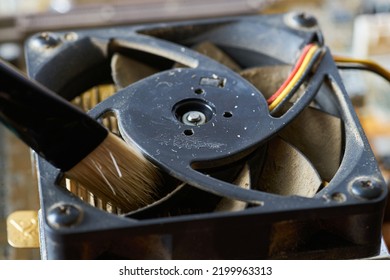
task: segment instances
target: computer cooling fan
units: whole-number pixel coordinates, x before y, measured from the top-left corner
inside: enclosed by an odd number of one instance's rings
[[[152,204],[136,209],[125,209],[90,192],[65,177],[46,161],[35,156],[38,175],[41,205],[40,228],[42,257],[49,259],[282,259],[289,258],[336,259],[367,258],[378,254],[381,242],[381,225],[386,194],[386,186],[354,111],[329,50],[325,46],[315,18],[302,14],[284,14],[227,18],[54,33],[47,32],[32,36],[26,44],[27,63],[29,75],[65,98],[79,105],[127,142],[135,144],[140,150],[163,173],[164,183]]]

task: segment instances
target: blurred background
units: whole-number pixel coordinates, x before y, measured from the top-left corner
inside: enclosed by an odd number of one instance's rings
[[[390,68],[390,0],[254,0],[200,0],[196,1],[182,0],[110,0],[0,0],[0,57],[25,71],[23,45],[27,37],[38,32],[114,26],[143,23],[254,14],[281,13],[295,11],[305,12],[316,16],[324,35],[325,41],[333,53],[362,58],[368,58],[378,61],[386,68]],[[6,221],[9,214],[18,210],[39,210],[39,204],[35,174],[30,162],[30,153],[27,147],[0,125],[0,259],[40,259],[39,249],[16,249],[7,244]],[[387,181],[390,181],[390,84],[378,76],[360,71],[346,71],[341,73],[348,91]],[[388,206],[383,231],[387,244],[390,245],[390,211]]]

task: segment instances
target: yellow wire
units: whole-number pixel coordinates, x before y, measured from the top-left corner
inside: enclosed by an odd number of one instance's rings
[[[292,89],[293,87],[302,76],[304,72],[307,68],[311,61],[315,53],[319,48],[317,45],[313,45],[308,52],[296,74],[291,80],[290,82],[277,98],[270,104],[269,105],[269,110],[272,111],[288,94]]]
[[[348,64],[354,63],[361,64],[365,66],[370,69],[374,70],[379,74],[386,78],[386,79],[390,81],[390,72],[379,64],[374,61],[365,59],[350,58],[346,57],[338,56],[333,56],[334,61],[337,63],[350,63]]]

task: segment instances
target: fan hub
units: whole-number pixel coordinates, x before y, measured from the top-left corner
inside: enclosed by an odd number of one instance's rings
[[[250,84],[233,73],[217,73],[198,69],[174,69],[150,77],[128,87],[116,94],[114,98],[103,102],[104,106],[114,107],[119,114],[119,119],[122,135],[137,144],[152,158],[159,162],[169,163],[181,161],[185,165],[190,165],[195,162],[202,162],[202,167],[212,164],[214,166],[228,163],[230,158],[234,160],[247,154],[253,146],[261,142],[270,134],[265,128],[270,118],[265,100],[259,92]],[[216,76],[225,83],[203,83],[207,79],[216,80]]]

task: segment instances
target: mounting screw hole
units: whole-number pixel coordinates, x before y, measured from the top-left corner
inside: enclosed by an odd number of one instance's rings
[[[203,94],[204,92],[204,90],[200,88],[198,88],[193,91],[197,94]]]
[[[223,115],[223,117],[228,118],[232,117],[233,116],[232,112],[224,112]]]
[[[190,136],[194,134],[194,131],[191,129],[186,129],[185,131],[184,129],[184,133],[186,136]]]

